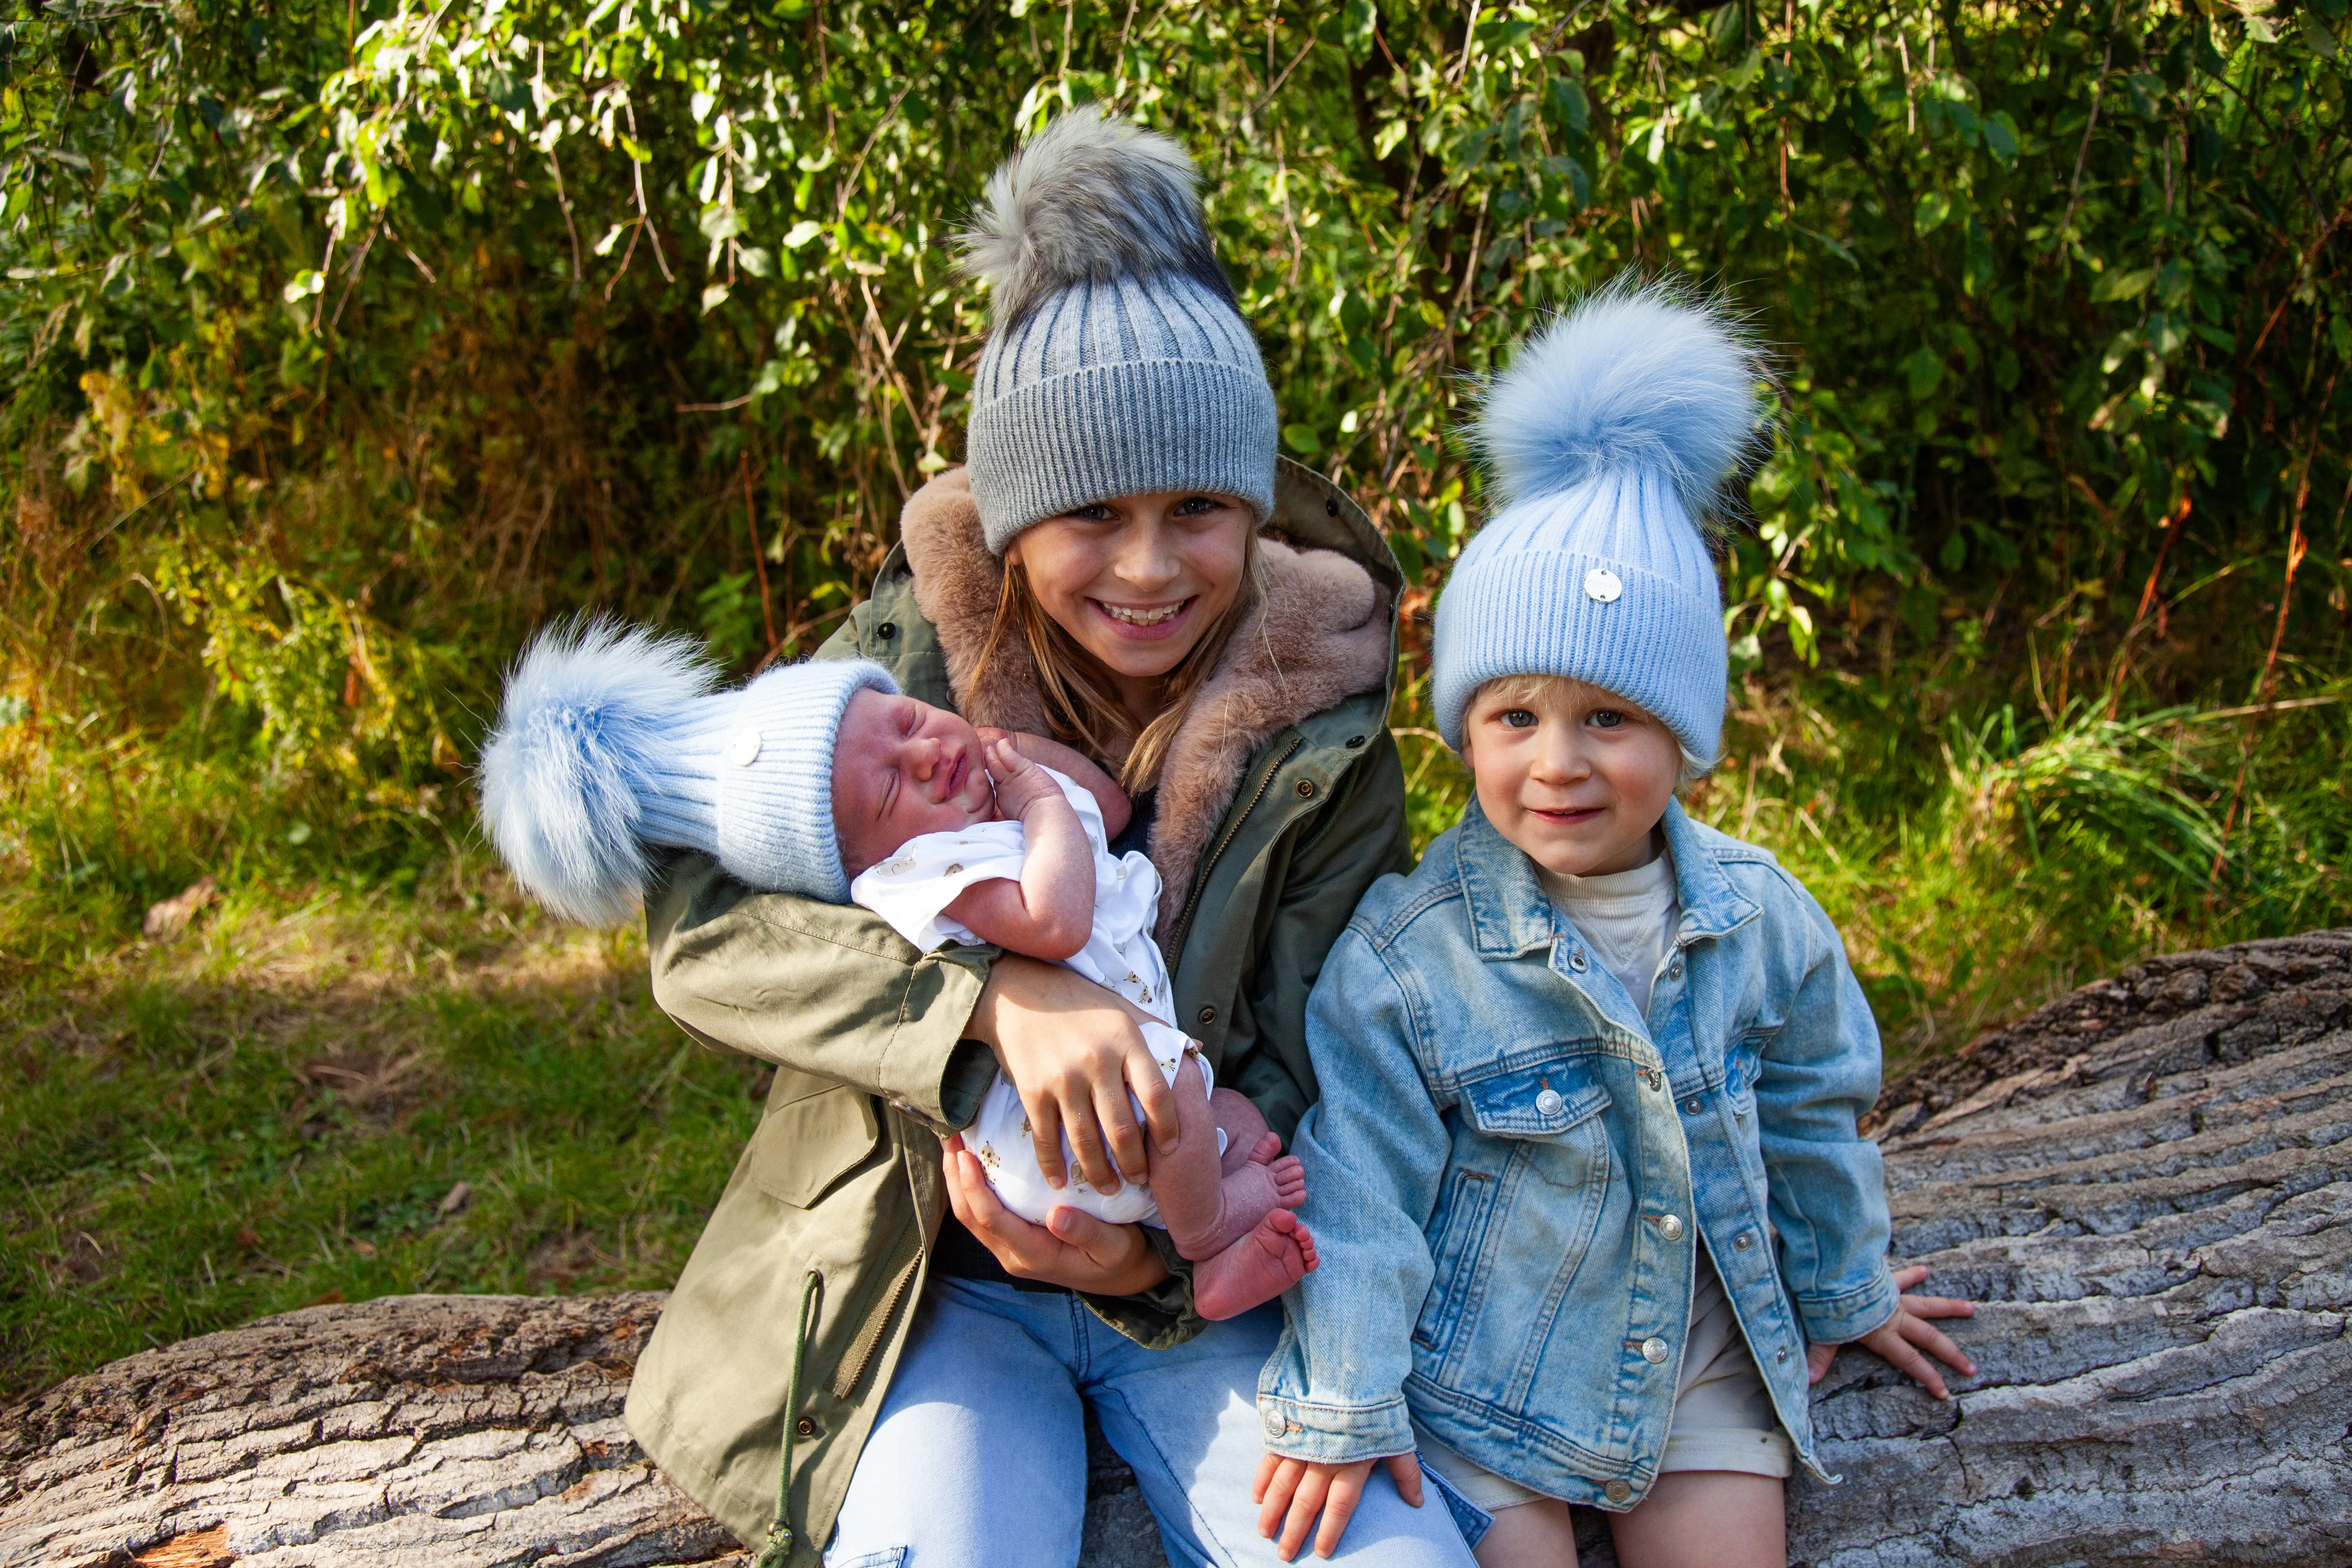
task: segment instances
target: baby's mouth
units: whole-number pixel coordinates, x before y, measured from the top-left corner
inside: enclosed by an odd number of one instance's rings
[[[1097,605],[1111,618],[1131,626],[1148,627],[1163,625],[1181,615],[1190,603],[1190,599],[1169,605],[1144,608],[1134,608],[1113,605],[1097,600]]]

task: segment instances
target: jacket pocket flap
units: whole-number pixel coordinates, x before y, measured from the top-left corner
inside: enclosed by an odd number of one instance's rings
[[[1588,1065],[1571,1060],[1548,1063],[1523,1070],[1497,1075],[1465,1086],[1461,1100],[1469,1121],[1482,1131],[1507,1138],[1546,1138],[1559,1135],[1605,1110],[1612,1100]]]
[[[751,1141],[749,1154],[752,1182],[772,1197],[796,1207],[807,1207],[871,1153],[879,1139],[879,1127],[870,1095],[847,1086],[837,1086],[768,1110]]]

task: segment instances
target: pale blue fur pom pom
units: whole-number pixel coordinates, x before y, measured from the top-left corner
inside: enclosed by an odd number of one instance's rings
[[[1501,505],[1564,493],[1607,473],[1643,470],[1666,478],[1694,521],[1706,517],[1725,480],[1764,427],[1758,391],[1767,374],[1753,339],[1722,309],[1674,284],[1622,279],[1603,288],[1533,335],[1485,388],[1474,440],[1486,460]]]
[[[646,774],[680,707],[709,692],[719,679],[694,642],[598,618],[550,628],[530,643],[508,679],[502,710],[482,754],[481,819],[493,844],[526,890],[557,915],[589,924],[612,924],[630,918],[649,870],[639,826],[653,785]]]

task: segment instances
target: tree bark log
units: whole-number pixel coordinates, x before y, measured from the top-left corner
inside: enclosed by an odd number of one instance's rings
[[[1898,1258],[1930,1264],[1933,1288],[1984,1303],[1957,1331],[1983,1371],[1940,1405],[1865,1352],[1847,1352],[1817,1391],[1814,1417],[1837,1488],[1799,1479],[1788,1494],[1791,1559],[1826,1568],[2153,1563],[2352,1564],[2352,932],[2337,931],[2158,959],[2065,997],[1889,1087],[1868,1127],[1885,1146]],[[663,1298],[642,1293],[575,1299],[409,1297],[309,1309],[114,1363],[0,1417],[0,1563],[203,1568],[389,1563],[646,1565],[740,1562],[739,1547],[649,1466],[619,1419],[626,1381]],[[1089,1568],[1145,1568],[1161,1559],[1132,1479],[1095,1438],[1087,1551]],[[1603,1521],[1590,1515],[1582,1531],[1587,1564],[1613,1563]]]

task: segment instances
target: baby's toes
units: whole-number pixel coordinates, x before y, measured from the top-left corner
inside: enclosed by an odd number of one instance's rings
[[[1303,1165],[1295,1156],[1286,1156],[1266,1167],[1274,1184],[1276,1202],[1286,1208],[1294,1208],[1303,1204],[1306,1188]]]
[[[1248,1156],[1248,1163],[1268,1164],[1274,1162],[1281,1152],[1281,1141],[1279,1135],[1269,1130],[1255,1144]]]

